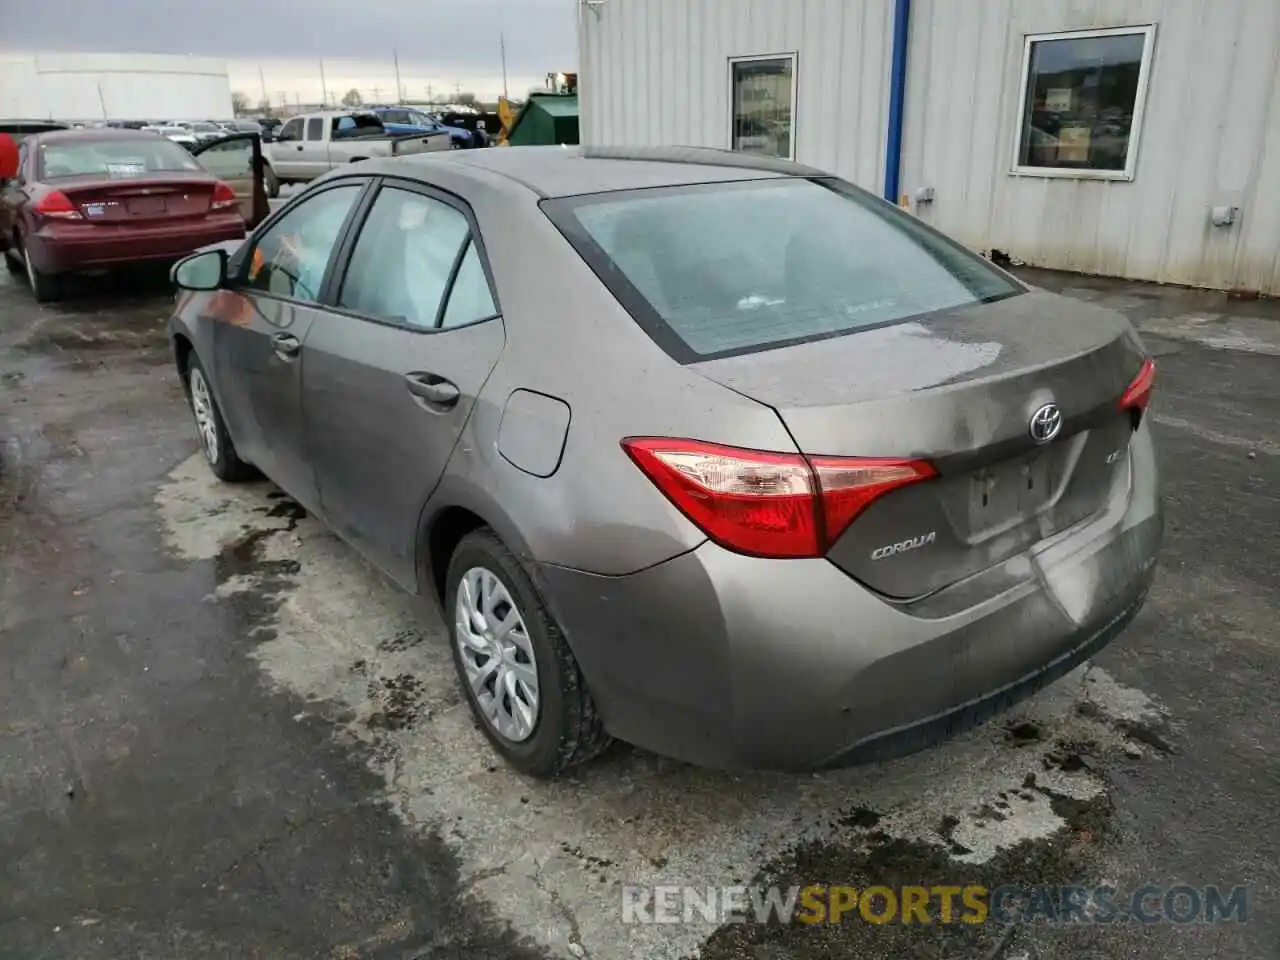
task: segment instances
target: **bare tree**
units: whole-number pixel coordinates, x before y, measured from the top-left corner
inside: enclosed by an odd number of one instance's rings
[[[341,103],[350,108],[360,107],[363,103],[363,99],[358,89],[352,87],[342,98]]]
[[[456,102],[460,105],[474,107],[477,102],[477,98],[475,94],[471,92],[459,92],[456,96]]]
[[[247,94],[241,91],[234,91],[231,96],[232,107],[234,115],[238,117],[248,112],[251,101]]]
[[[274,111],[271,103],[267,98],[259,101],[257,109],[260,114],[265,117],[270,117],[274,116]]]

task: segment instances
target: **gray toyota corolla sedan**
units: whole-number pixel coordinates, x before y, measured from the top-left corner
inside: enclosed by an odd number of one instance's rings
[[[1152,578],[1163,527],[1147,410],[1155,367],[1122,315],[1032,289],[896,208],[834,177],[797,165],[711,150],[518,148],[363,162],[324,176],[258,228],[244,245],[208,249],[179,263],[172,343],[210,467],[226,481],[263,472],[401,585],[442,605],[462,689],[494,748],[522,772],[548,776],[598,753],[612,736],[691,762],[728,767],[816,769],[904,751],[978,721],[1064,673],[1113,639],[1138,611]]]

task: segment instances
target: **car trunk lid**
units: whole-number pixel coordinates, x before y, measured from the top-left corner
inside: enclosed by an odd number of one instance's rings
[[[91,223],[114,224],[202,217],[210,211],[215,182],[211,177],[178,174],[170,176],[157,176],[118,178],[85,177],[61,178],[51,183],[77,207],[86,221]]]
[[[1118,404],[1145,359],[1140,341],[1121,315],[1043,292],[1031,292],[992,303],[967,306],[919,319],[798,345],[691,364],[699,374],[776,409],[801,451],[811,456],[883,457],[930,461],[938,476],[891,492],[872,502],[829,548],[828,559],[873,589],[895,599],[922,596],[987,568],[1100,511],[1110,499],[1115,483],[1127,480],[1127,447],[1135,419]],[[1061,413],[1060,429],[1049,441],[1037,443],[1029,429],[1033,415],[1052,403]]]

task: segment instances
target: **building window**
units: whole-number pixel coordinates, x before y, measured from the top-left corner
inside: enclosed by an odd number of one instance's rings
[[[1136,163],[1137,145],[1153,46],[1154,26],[1027,36],[1024,54],[1021,115],[1014,173],[1031,175],[1132,179]]]
[[[794,160],[794,127],[793,120],[796,98],[796,54],[785,54],[758,57],[734,58],[730,62],[731,108],[730,148],[737,151]]]

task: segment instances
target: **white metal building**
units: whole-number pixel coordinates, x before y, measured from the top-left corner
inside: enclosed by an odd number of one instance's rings
[[[1280,0],[579,0],[582,137],[585,144],[693,144],[773,153],[829,170],[909,206],[914,213],[979,251],[999,250],[1037,266],[1280,295]]]
[[[171,54],[0,53],[0,117],[77,120],[221,118],[232,116],[231,89],[224,60]]]

